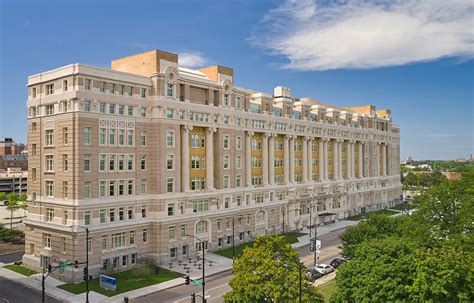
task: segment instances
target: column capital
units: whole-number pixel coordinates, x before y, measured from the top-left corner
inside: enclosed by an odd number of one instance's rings
[[[182,131],[183,130],[184,132],[188,132],[192,130],[193,130],[193,126],[189,125],[183,125]]]
[[[382,145],[382,142],[377,142],[377,146],[378,144],[379,146]]]
[[[247,131],[246,135],[250,137],[252,137],[254,134],[254,132],[252,131]]]
[[[306,141],[312,140],[314,138],[311,136],[305,136],[304,139]]]
[[[208,134],[212,134],[217,131],[217,128],[215,127],[208,127],[207,130],[206,130]]]

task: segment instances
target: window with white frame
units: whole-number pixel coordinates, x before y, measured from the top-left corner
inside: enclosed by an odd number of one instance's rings
[[[134,145],[133,140],[134,142],[134,130],[127,130],[127,144],[128,146],[132,146]]]
[[[83,197],[86,198],[91,198],[91,182],[89,181],[85,181],[83,185]]]
[[[53,172],[54,170],[54,156],[52,155],[45,155],[45,171],[48,172]]]
[[[43,236],[43,247],[49,249],[51,249],[52,245],[51,234],[44,233]]]
[[[230,167],[230,155],[224,155],[223,164],[223,168],[225,169],[229,169]]]
[[[45,145],[48,146],[53,146],[54,144],[54,130],[50,129],[46,130],[45,131]]]
[[[166,146],[169,147],[174,147],[174,142],[175,132],[173,131],[168,130],[166,133]]]
[[[242,148],[242,138],[241,136],[237,136],[236,139],[236,148],[237,150],[241,150]]]
[[[52,208],[46,208],[45,211],[45,221],[48,222],[52,222],[54,218],[54,209]]]
[[[145,131],[141,131],[140,138],[141,147],[142,146],[146,146],[146,138],[147,132]]]
[[[229,149],[230,147],[230,136],[228,135],[224,135],[223,142],[223,148],[225,149]]]
[[[83,111],[86,112],[90,112],[91,110],[91,102],[89,101],[84,101],[83,106]]]
[[[200,235],[203,234],[207,233],[208,230],[207,221],[199,221],[196,225],[196,234]]]
[[[83,130],[83,144],[87,145],[91,144],[91,127],[85,127]]]
[[[223,177],[223,188],[225,189],[229,188],[229,179],[231,178],[227,175]]]
[[[46,180],[45,183],[45,193],[47,197],[53,197],[54,195],[54,181],[50,180]]]
[[[235,165],[236,169],[241,169],[242,167],[242,157],[241,155],[237,155],[236,157],[236,161]]]
[[[91,156],[90,154],[86,154],[85,156],[84,154],[84,159],[83,166],[84,172],[89,172],[91,167]]]
[[[106,143],[106,129],[104,128],[100,128],[99,131],[99,145],[105,145]]]
[[[166,188],[168,193],[170,193],[174,192],[174,179],[173,177],[170,177],[166,178]]]
[[[168,170],[173,170],[174,168],[174,154],[168,154],[166,158],[167,171]]]
[[[54,83],[50,84],[49,84],[44,87],[46,87],[45,92],[46,90],[46,95],[50,95],[54,93]]]

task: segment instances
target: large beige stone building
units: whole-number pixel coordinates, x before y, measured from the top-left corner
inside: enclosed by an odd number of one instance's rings
[[[31,76],[28,80],[28,119],[29,195],[31,200],[26,227],[26,253],[23,258],[24,264],[37,269],[46,265],[85,260],[85,232],[79,225],[90,227],[90,273],[95,275],[104,270],[122,270],[133,266],[141,255],[154,255],[162,265],[194,255],[203,248],[189,233],[203,239],[208,250],[215,250],[231,245],[233,220],[236,244],[266,233],[297,229],[309,224],[311,214],[319,224],[392,205],[399,201],[401,190],[399,171],[400,127],[393,125],[390,110],[378,110],[373,106],[336,107],[307,98],[293,98],[289,88],[277,86],[273,95],[235,86],[232,68],[216,66],[195,70],[179,67],[177,54],[155,50],[112,61],[112,69],[73,64]],[[83,272],[66,270],[57,274],[64,280],[80,280]]]

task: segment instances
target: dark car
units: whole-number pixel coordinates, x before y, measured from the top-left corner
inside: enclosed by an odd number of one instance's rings
[[[337,258],[333,259],[330,263],[331,266],[335,268],[336,268],[342,264],[346,262],[346,260],[340,258]]]
[[[308,269],[306,273],[306,274],[310,281],[314,282],[317,279],[323,276],[324,275],[314,269]]]

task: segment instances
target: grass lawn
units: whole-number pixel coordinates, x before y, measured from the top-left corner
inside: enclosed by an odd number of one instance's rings
[[[89,289],[96,292],[110,297],[121,293],[152,285],[160,283],[180,277],[184,276],[183,275],[160,267],[160,275],[155,275],[153,270],[146,274],[139,276],[133,275],[132,270],[111,274],[112,277],[117,278],[117,290],[115,291],[106,290],[100,287],[98,278],[89,281]],[[85,282],[77,284],[67,284],[59,285],[58,287],[75,294],[79,294],[86,291],[86,287]]]
[[[34,274],[36,274],[39,272],[34,271],[22,266],[18,265],[7,265],[3,267],[5,268],[15,272],[19,273],[26,276],[30,276]]]
[[[291,233],[286,233],[285,236],[288,242],[291,244],[298,242],[298,237],[305,235],[306,234],[295,232],[289,232]],[[246,242],[235,246],[235,255],[237,259],[241,254],[242,254],[245,247],[247,247],[252,246],[253,242]],[[228,248],[223,249],[213,252],[215,253],[222,256],[229,258],[232,258],[232,247],[228,247]]]
[[[336,280],[334,279],[327,283],[319,286],[317,287],[319,291],[320,291],[324,298],[325,302],[329,302],[331,297],[336,290]]]
[[[381,209],[383,210],[373,211],[365,214],[369,216],[369,217],[375,215],[384,215],[389,216],[399,213],[396,211],[385,209]],[[348,218],[346,219],[353,221],[359,221],[365,218],[361,215],[363,214],[359,214]]]

